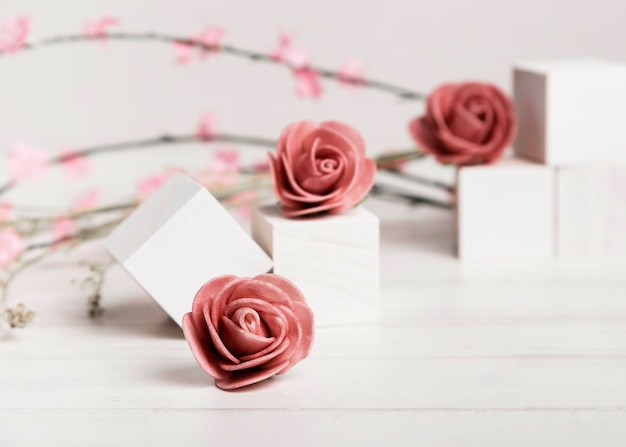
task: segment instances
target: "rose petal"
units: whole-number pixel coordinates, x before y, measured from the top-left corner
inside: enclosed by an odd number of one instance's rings
[[[365,143],[362,137],[358,131],[352,127],[340,122],[334,121],[327,121],[320,124],[320,127],[324,128],[329,129],[338,134],[345,136],[358,150],[361,155],[365,156]]]
[[[365,158],[361,160],[360,167],[358,174],[351,188],[347,189],[345,193],[341,198],[342,200],[341,205],[331,210],[334,212],[340,212],[353,207],[359,203],[368,193],[374,184],[377,167],[376,163],[370,159]]]
[[[252,355],[265,349],[275,341],[275,337],[263,337],[243,329],[237,325],[225,316],[222,316],[222,324],[220,328],[220,336],[222,341],[227,348],[229,352],[238,357]]]
[[[241,283],[233,290],[232,295],[233,301],[245,298],[253,297],[264,301],[272,305],[277,305],[281,304],[291,308],[293,307],[291,299],[286,292],[272,283],[263,282],[253,278]]]
[[[283,291],[288,295],[292,302],[297,303],[297,302],[306,304],[306,300],[304,296],[298,287],[292,282],[286,278],[282,276],[269,273],[258,275],[252,279],[265,283],[269,283],[275,285]]]
[[[283,166],[282,161],[277,159],[270,153],[268,153],[268,157],[270,169],[273,179],[274,179],[273,186],[274,191],[280,203],[295,207],[299,206],[299,202],[292,200],[284,195],[287,194],[288,182]]]
[[[239,357],[241,361],[247,361],[259,356],[265,355],[273,350],[282,343],[287,335],[287,321],[285,317],[281,315],[281,317],[272,314],[263,315],[263,320],[271,329],[271,333],[279,335],[274,337],[275,341],[263,350],[252,355]],[[263,314],[265,313],[261,312],[259,313]]]
[[[214,278],[207,282],[199,289],[194,298],[192,304],[192,316],[195,327],[204,339],[209,339],[209,335],[207,323],[204,316],[203,308],[206,303],[211,302],[218,293],[225,288],[226,288],[229,283],[233,283],[239,279],[233,275],[223,275]]]
[[[276,374],[284,374],[297,363],[308,356],[310,353],[312,348],[314,337],[314,316],[310,307],[303,303],[295,303],[295,314],[302,328],[302,336],[299,344],[295,350],[289,361],[289,365],[283,370],[282,370]]]
[[[223,390],[231,390],[254,384],[260,382],[273,376],[279,371],[284,368],[284,364],[279,364],[270,369],[258,369],[251,371],[239,372],[228,378],[220,379],[216,379],[215,383],[217,387]]]
[[[203,310],[205,318],[208,327],[211,340],[213,345],[219,356],[228,360],[235,364],[241,363],[239,359],[234,356],[223,343],[217,330],[211,319],[209,307],[211,303],[205,303]]]
[[[226,379],[233,374],[223,370],[218,367],[218,357],[212,345],[205,340],[197,330],[194,323],[191,313],[186,313],[183,318],[182,325],[184,334],[194,357],[202,369],[206,371],[210,375],[217,379]]]
[[[248,361],[240,363],[235,365],[222,362],[219,362],[219,366],[226,371],[232,371],[230,372],[245,370],[257,367],[264,364],[273,359],[284,353],[291,344],[291,340],[287,338],[277,348],[270,352],[262,356],[258,356]]]
[[[297,351],[301,343],[303,336],[303,331],[299,320],[295,313],[291,309],[284,306],[279,306],[288,322],[287,327],[288,332],[287,337],[291,342],[287,350],[280,355],[268,361],[266,367],[272,367],[275,363],[280,363],[286,360],[289,362]]]
[[[306,136],[312,134],[318,128],[318,124],[308,121],[303,121],[291,124],[281,136],[278,145],[278,151],[277,155],[280,157],[284,156],[290,160],[294,160],[302,153],[303,147],[302,143]]]
[[[277,346],[286,335],[289,323],[283,311],[280,307],[257,298],[241,298],[231,302],[226,308],[226,315],[231,314],[238,308],[245,307],[249,307],[255,309],[260,315],[262,319],[269,329],[269,334],[274,337],[277,337],[273,345]],[[274,319],[278,319],[282,320],[279,324]]]

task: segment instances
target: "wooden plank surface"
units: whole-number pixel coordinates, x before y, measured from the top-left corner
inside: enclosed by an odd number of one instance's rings
[[[152,446],[181,445],[270,445],[473,445],[481,446],[582,445],[622,446],[626,444],[626,260],[521,261],[461,263],[452,257],[451,215],[372,201],[368,206],[381,217],[382,259],[381,319],[375,323],[319,329],[311,357],[280,378],[235,393],[220,392],[197,366],[179,329],[119,266],[112,271],[103,294],[104,316],[94,322],[86,316],[85,294],[68,280],[87,274],[72,263],[102,249],[93,245],[68,257],[62,253],[19,278],[11,290],[11,299],[25,302],[39,313],[26,330],[1,335],[0,345],[0,446],[134,445],[148,441]]]

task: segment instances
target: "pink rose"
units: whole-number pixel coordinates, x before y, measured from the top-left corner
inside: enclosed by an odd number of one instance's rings
[[[269,154],[269,160],[274,179],[274,190],[282,206],[282,213],[290,217],[308,215],[323,212],[338,213],[354,206],[362,200],[372,187],[376,170],[376,163],[366,157],[364,140],[356,130],[342,123],[330,121],[317,124],[307,121],[302,121],[288,126],[281,135],[278,144],[276,156]]]
[[[314,336],[313,314],[304,297],[295,285],[283,277],[273,274],[265,274],[250,278],[240,278],[230,275],[216,277],[201,287],[194,299],[191,311],[183,317],[183,331],[195,358],[201,367],[214,378],[216,386],[226,391],[259,382],[278,374],[283,374],[309,354]]]
[[[514,111],[511,99],[494,85],[471,82],[458,84],[446,84],[436,89],[428,98],[426,115],[410,122],[410,132],[420,149],[435,156],[441,163],[461,165],[469,165],[491,163],[499,158],[512,140],[516,127]]]

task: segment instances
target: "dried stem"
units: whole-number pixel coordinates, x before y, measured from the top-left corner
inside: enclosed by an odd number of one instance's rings
[[[31,50],[63,44],[86,42],[99,42],[103,39],[116,40],[120,41],[174,43],[184,44],[211,52],[220,52],[234,56],[248,59],[252,61],[284,66],[290,69],[296,68],[285,61],[278,60],[265,53],[225,44],[215,45],[207,45],[197,40],[186,37],[154,32],[112,32],[97,36],[88,36],[81,34],[73,34],[50,37],[31,43],[25,44],[19,51]],[[426,95],[416,91],[377,80],[369,79],[355,79],[354,84],[393,95],[401,99],[421,101],[425,100]],[[345,77],[336,71],[317,66],[308,66],[307,68],[316,72],[319,76],[329,79],[346,81]]]

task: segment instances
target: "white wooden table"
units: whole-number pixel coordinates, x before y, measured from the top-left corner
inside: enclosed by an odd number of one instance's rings
[[[68,281],[87,275],[61,254],[20,277],[11,291],[12,302],[25,302],[39,313],[27,329],[2,335],[0,342],[0,446],[200,446],[245,445],[326,446],[330,445],[493,446],[626,446],[626,260],[502,262],[461,263],[452,257],[452,216],[442,212],[371,201],[370,208],[382,217],[382,315],[379,323],[319,330],[311,356],[286,375],[238,392],[221,392],[195,363],[180,330],[118,266],[112,271],[104,291],[105,314],[95,322],[86,316],[85,293]],[[87,255],[79,252],[71,256],[75,260]]]

